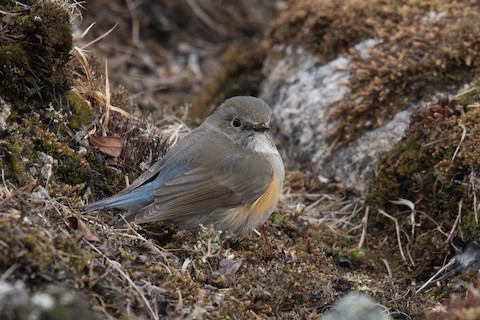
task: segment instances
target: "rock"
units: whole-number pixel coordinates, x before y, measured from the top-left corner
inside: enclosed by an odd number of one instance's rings
[[[347,85],[352,76],[343,70],[352,62],[344,57],[339,57],[324,65],[316,66],[316,56],[300,48],[286,48],[284,59],[278,60],[271,59],[266,62],[264,70],[266,78],[263,84],[261,96],[271,105],[274,111],[274,124],[278,131],[276,137],[284,159],[290,168],[311,168],[319,175],[339,181],[348,189],[363,195],[368,190],[369,180],[380,155],[400,140],[409,122],[409,118],[413,108],[409,108],[398,113],[389,121],[374,130],[369,131],[360,136],[352,144],[334,151],[336,140],[329,139],[329,133],[335,128],[336,122],[331,119],[335,104],[345,98],[351,92]],[[362,56],[368,58],[365,50],[378,42],[378,40],[370,39],[357,44],[356,48]]]
[[[355,292],[351,292],[339,300],[328,313],[320,318],[323,320],[390,320],[394,319],[387,314],[368,296]]]

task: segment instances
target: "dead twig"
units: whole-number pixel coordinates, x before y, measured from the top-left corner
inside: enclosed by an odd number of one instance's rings
[[[359,243],[357,247],[358,249],[362,248],[365,242],[367,233],[367,229],[369,212],[369,206],[366,207],[364,218],[363,216],[362,221],[362,232]]]
[[[391,268],[387,260],[386,259],[382,259],[383,262],[387,270],[387,271],[389,278],[393,278],[393,273]]]
[[[195,0],[186,0],[187,3],[191,8],[196,15],[211,29],[219,33],[220,35],[225,36],[227,32],[223,26],[217,23],[207,15],[205,11],[199,6]]]
[[[474,215],[476,224],[478,224],[478,209],[476,192],[475,181],[475,172],[472,168],[469,178],[473,195],[473,203]]]
[[[107,36],[109,34],[117,27],[118,23],[116,23],[113,27],[102,35],[98,37],[90,42],[80,47],[82,50],[95,43]],[[92,23],[78,38],[78,40],[80,40],[87,34],[89,30],[93,27],[94,23]]]
[[[465,126],[466,125],[460,124],[459,125],[462,129],[463,130],[461,139],[460,140],[459,144],[458,144],[456,149],[453,155],[451,160],[453,161],[457,155],[462,144],[466,136],[467,130]]]
[[[384,211],[382,209],[378,209],[379,213],[380,213],[393,221],[395,225],[397,237],[398,244],[402,259],[405,261],[407,260],[405,256],[402,248],[401,239],[401,231],[400,227],[396,218],[388,214]]]
[[[390,202],[397,205],[403,205],[408,206],[411,212],[410,217],[410,222],[412,226],[411,235],[412,240],[415,236],[416,219],[416,215],[415,204],[411,201],[406,199],[400,198],[397,200],[391,200]]]
[[[455,262],[455,258],[452,258],[449,262],[438,271],[430,278],[419,288],[414,292],[419,293],[422,291],[434,281],[436,281],[438,276],[439,275],[452,266]]]
[[[461,199],[458,206],[458,213],[451,230],[447,238],[444,243],[446,243],[450,242],[450,241],[453,236],[453,234],[458,225],[459,222],[461,218],[461,213],[462,209],[463,199]]]
[[[13,198],[19,194],[20,193],[34,186],[35,184],[35,182],[30,182],[12,192],[5,198],[0,200],[0,208],[1,208]]]

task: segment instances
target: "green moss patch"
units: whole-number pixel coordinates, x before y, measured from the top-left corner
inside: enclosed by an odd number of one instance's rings
[[[63,7],[63,3],[52,1],[34,1],[30,4],[23,6],[15,6],[14,1],[8,1],[3,8],[0,32],[0,88],[0,95],[6,100],[17,104],[16,109],[23,109],[32,104],[25,104],[34,101],[53,101],[57,103],[62,99],[65,92],[71,84],[72,72],[69,62],[72,45],[72,31],[68,14]]]
[[[478,148],[480,144],[480,110],[477,106],[479,90],[474,82],[472,91],[453,99],[445,99],[437,104],[421,108],[414,114],[412,124],[401,141],[381,159],[367,201],[374,213],[371,217],[372,234],[396,234],[393,222],[376,211],[380,209],[396,218],[403,230],[407,231],[408,237],[404,238],[404,243],[408,244],[411,257],[426,267],[430,265],[441,265],[445,256],[449,254],[450,243],[447,239],[447,234],[456,245],[472,241],[480,241],[480,217],[477,198],[480,169],[480,158]],[[411,202],[415,210],[414,214],[408,206],[391,202],[405,199]],[[392,245],[396,240],[392,235]]]

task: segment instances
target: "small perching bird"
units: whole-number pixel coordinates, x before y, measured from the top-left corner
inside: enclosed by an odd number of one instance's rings
[[[169,221],[182,228],[189,229],[213,224],[215,229],[229,231],[241,238],[251,231],[264,223],[275,209],[280,197],[284,179],[284,165],[273,141],[270,131],[271,109],[265,102],[258,98],[246,96],[239,96],[228,99],[196,129],[183,138],[164,157],[147,170],[129,186],[114,196],[85,205],[82,211],[89,211],[113,208],[128,210],[126,220],[141,223],[160,221]]]

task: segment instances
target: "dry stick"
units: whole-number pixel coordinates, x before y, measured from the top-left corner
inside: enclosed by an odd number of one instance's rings
[[[438,230],[442,235],[447,236],[449,235],[444,231],[442,229],[438,222],[436,221],[429,215],[425,212],[421,211],[417,211],[420,213],[424,215],[428,220],[436,225],[436,230]]]
[[[2,283],[6,281],[11,274],[18,268],[18,264],[17,263],[13,263],[0,277],[0,283]]]
[[[452,137],[446,137],[448,138],[444,138],[436,140],[426,143],[422,144],[422,147],[425,147],[438,143],[448,140],[452,139],[450,138]]]
[[[454,96],[454,98],[457,98],[464,95],[468,93],[479,89],[479,87],[477,86],[473,87],[472,87],[461,92]]]
[[[107,111],[105,112],[108,114],[110,109],[111,110],[117,112],[129,119],[132,118],[132,115],[126,111],[120,108],[111,105],[111,97],[110,84],[108,70],[108,62],[106,59],[105,64],[105,106]],[[107,121],[105,125],[109,124],[108,123],[109,116],[107,116]]]
[[[76,46],[75,45],[74,49],[77,54],[75,56],[82,66],[84,72],[87,79],[87,81],[91,82],[93,78],[93,74],[91,68],[89,68],[89,65],[87,57],[82,49]]]
[[[389,278],[393,278],[393,275],[392,270],[387,260],[386,259],[382,259],[383,262],[387,270],[387,271]]]
[[[406,247],[407,255],[413,267],[414,265],[415,267],[415,263],[410,253],[409,248],[410,243],[411,242],[407,243]]]
[[[414,292],[418,293],[422,291],[431,283],[437,278],[437,276],[450,267],[455,263],[455,258],[452,258],[449,262],[438,271],[430,278],[418,289]]]
[[[83,20],[82,12],[78,7],[85,11],[88,10],[82,5],[85,1],[78,0],[74,0],[69,3],[65,2],[62,6],[62,8],[66,9],[68,12],[71,18],[76,18],[78,17],[82,22]]]
[[[0,208],[1,208],[13,198],[19,194],[21,192],[36,184],[33,182],[31,182],[17,189],[12,192],[5,198],[0,201]]]
[[[117,22],[112,28],[102,35],[98,37],[90,42],[82,46],[81,49],[84,49],[98,41],[105,37],[115,29],[118,24]],[[80,35],[79,39],[81,39],[87,34],[91,27],[93,27],[94,23],[93,23]]]
[[[140,38],[140,25],[138,16],[139,16],[136,10],[138,6],[139,2],[134,3],[133,1],[129,0],[126,1],[126,2],[130,15],[131,19],[132,33],[132,42],[139,47],[143,47]]]
[[[393,221],[395,225],[396,229],[397,239],[401,255],[403,260],[405,261],[407,260],[404,254],[401,243],[400,228],[399,223],[398,225],[398,220],[394,217],[388,214],[384,211],[382,209],[378,209],[379,213],[380,213]]]
[[[412,238],[414,238],[415,234],[416,218],[415,220],[416,215],[415,204],[411,201],[406,199],[400,198],[397,199],[399,200],[390,200],[391,203],[398,205],[403,205],[407,206],[410,210],[411,211],[410,216],[410,222],[412,226],[411,235]]]
[[[357,248],[362,248],[365,242],[367,233],[367,228],[369,212],[369,206],[367,206],[364,217],[363,217],[361,222],[362,224],[362,232],[360,240],[358,245]]]
[[[177,289],[178,301],[176,308],[176,309],[181,311],[182,308],[183,310],[183,297],[180,289]]]
[[[174,275],[173,274],[168,265],[168,261],[167,257],[163,251],[158,248],[158,247],[150,242],[136,231],[129,222],[128,223],[122,214],[122,218],[126,223],[129,229],[139,238],[151,249],[155,251],[164,259],[165,263],[160,264],[162,265],[166,268],[170,275]]]
[[[110,103],[111,99],[110,90],[110,85],[108,71],[108,60],[106,60],[105,63],[105,99],[106,97],[105,104],[105,113],[103,119],[104,120],[102,124],[105,132],[106,127],[107,128],[110,116]],[[107,133],[103,132],[105,133],[104,136]]]
[[[109,259],[105,254],[92,244],[88,241],[85,239],[83,239],[92,249],[98,253],[103,256],[112,268],[113,269],[118,271],[119,273],[140,296],[141,298],[144,302],[147,308],[153,319],[157,320],[159,319],[158,314],[155,313],[152,308],[150,304],[142,292],[131,279],[128,274],[127,274],[121,269],[121,265],[119,262]]]
[[[226,33],[225,28],[221,25],[217,23],[207,15],[205,11],[197,4],[195,0],[186,0],[187,4],[191,7],[194,12],[207,26],[213,30],[218,32],[220,35],[224,36]]]
[[[463,199],[461,199],[459,203],[458,209],[458,213],[454,223],[450,232],[447,238],[444,243],[446,243],[450,242],[450,241],[453,236],[453,234],[458,225],[459,222],[461,217],[461,213],[462,209]]]
[[[75,37],[74,39],[74,43],[77,43],[85,37],[93,26],[95,25],[95,22],[94,22],[88,26],[80,35]],[[83,48],[84,47],[80,48],[83,49]]]
[[[472,171],[469,178],[473,192],[473,201],[474,215],[476,224],[478,224],[478,215],[477,198],[475,188],[475,174],[473,169]]]
[[[2,184],[3,185],[5,189],[7,194],[11,194],[12,191],[9,189],[6,183],[7,181],[5,179],[5,175],[4,175],[5,173],[3,167],[1,170],[0,168],[1,176],[0,174],[1,178]],[[0,143],[1,145],[1,140]]]
[[[451,160],[453,161],[458,153],[461,146],[466,136],[466,130],[467,132],[465,125],[461,124],[458,125],[463,129],[463,131],[462,136],[458,145],[453,155]]]

